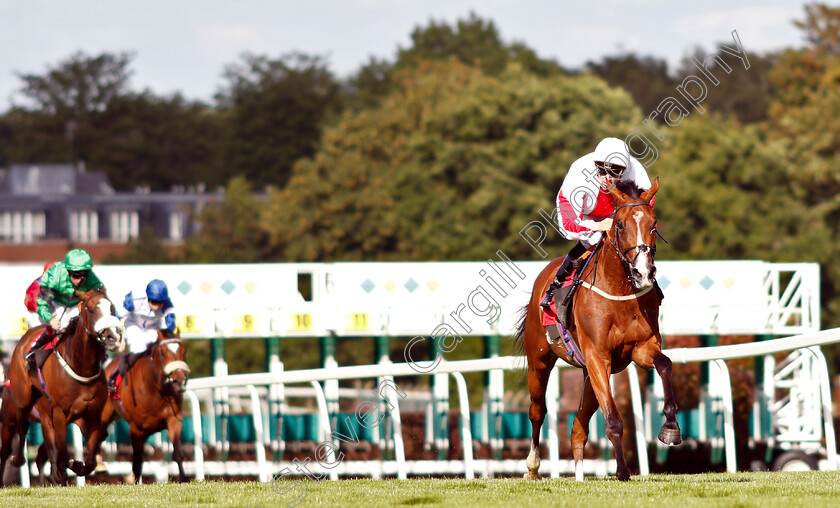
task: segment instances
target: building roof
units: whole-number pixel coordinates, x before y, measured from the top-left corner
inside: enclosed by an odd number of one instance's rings
[[[42,164],[13,164],[0,178],[0,194],[8,196],[20,196],[43,195],[48,196],[86,194],[113,194],[114,190],[110,183],[107,174],[101,171],[87,172],[78,169],[71,164]]]

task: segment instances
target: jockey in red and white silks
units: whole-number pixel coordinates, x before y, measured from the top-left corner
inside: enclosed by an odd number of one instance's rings
[[[602,234],[598,223],[612,216],[615,211],[615,202],[609,194],[609,188],[617,181],[631,181],[642,190],[651,188],[651,182],[643,165],[629,154],[625,142],[616,138],[606,138],[599,143],[595,151],[577,159],[571,166],[557,195],[558,223],[566,239],[580,241],[587,248],[598,243]],[[626,168],[620,173],[610,174],[596,165],[595,160]]]
[[[578,241],[565,258],[541,303],[544,308],[551,308],[552,295],[554,295],[557,317],[565,328],[567,307],[566,297],[571,288],[561,288],[562,282],[573,272],[573,264],[586,250],[599,242],[603,232],[611,228],[616,203],[608,192],[618,182],[631,182],[642,191],[651,188],[651,182],[643,165],[631,156],[625,142],[617,138],[605,138],[597,146],[594,152],[582,156],[571,165],[556,199],[558,224],[565,238],[569,240]]]

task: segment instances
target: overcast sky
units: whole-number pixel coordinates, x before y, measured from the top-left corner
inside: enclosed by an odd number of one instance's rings
[[[718,42],[732,42],[731,32],[736,29],[746,51],[764,52],[782,47],[801,46],[804,40],[791,21],[803,18],[803,0],[710,0],[691,2],[668,0],[315,0],[192,0],[109,0],[0,0],[0,112],[8,108],[13,93],[21,84],[15,73],[41,73],[79,50],[93,56],[102,52],[134,51],[132,89],[150,88],[156,95],[180,92],[188,98],[209,101],[223,81],[221,77],[224,65],[237,62],[244,51],[274,57],[293,50],[328,56],[331,70],[343,78],[355,72],[371,55],[392,60],[398,46],[408,47],[413,27],[427,24],[430,18],[451,23],[472,11],[495,22],[505,42],[522,41],[543,57],[555,58],[565,67],[577,68],[588,61],[627,51],[666,58],[672,69],[693,48],[713,49]]]

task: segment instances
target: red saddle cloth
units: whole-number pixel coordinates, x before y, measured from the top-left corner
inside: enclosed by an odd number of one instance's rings
[[[116,392],[109,392],[109,396],[114,399],[117,400],[121,399],[120,394],[120,390],[121,384],[123,380],[122,376],[118,373],[116,376],[115,381]]]
[[[541,307],[543,314],[542,318],[542,322],[543,326],[547,326],[557,324],[558,322],[555,303],[553,295],[552,296],[551,305],[550,309],[548,309]],[[572,274],[567,277],[562,286],[564,288],[572,285],[574,279],[574,275],[575,271],[573,271]]]

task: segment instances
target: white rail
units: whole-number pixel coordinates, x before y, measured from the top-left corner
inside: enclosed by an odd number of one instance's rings
[[[711,362],[720,386],[714,387],[721,397],[724,409],[724,442],[727,471],[735,471],[736,464],[732,398],[728,371],[724,360],[764,355],[840,342],[840,328],[804,335],[754,343],[689,349],[685,348],[672,349],[664,351],[674,363]],[[190,380],[190,390],[205,390],[227,387],[304,383],[310,383],[316,391],[320,389],[319,381],[409,376],[421,375],[410,364],[390,363],[386,364],[254,374],[242,374]],[[474,461],[470,424],[470,414],[467,390],[461,373],[490,371],[494,369],[513,370],[523,367],[524,358],[510,357],[457,361],[442,360],[432,374],[452,373],[459,393],[464,462],[461,472],[470,478],[474,477],[476,466],[484,461]],[[630,387],[637,432],[637,447],[640,459],[640,471],[644,476],[650,472],[644,435],[645,422],[640,389],[634,366],[630,372]],[[556,388],[551,392],[557,380],[550,380],[547,395],[549,435],[549,474],[553,477],[559,476],[563,462],[559,458],[559,444],[556,432]],[[403,478],[408,474],[399,422],[398,398],[390,393],[390,401],[393,406],[395,452],[397,457],[396,470],[398,477]],[[825,420],[826,438],[830,464],[836,464],[836,445],[829,415]],[[324,401],[319,397],[319,412],[325,435],[329,435],[329,415]],[[830,411],[830,391],[827,384],[822,389],[823,407]],[[331,478],[337,478],[340,471],[352,470],[348,465],[327,471]],[[262,420],[260,404],[252,403],[254,421]],[[564,362],[556,368],[568,368]],[[259,449],[261,441],[259,437],[256,443]],[[822,374],[827,381],[827,371]],[[452,469],[441,464],[444,469]]]

